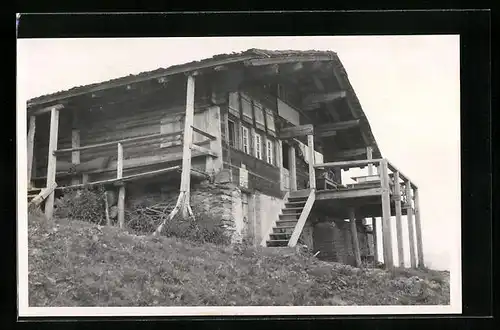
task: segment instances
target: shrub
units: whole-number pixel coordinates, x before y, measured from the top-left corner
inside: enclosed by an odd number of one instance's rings
[[[96,187],[89,187],[81,189],[75,189],[67,191],[56,202],[56,206],[55,215],[60,218],[69,218],[94,223],[101,224],[105,222],[105,206],[104,195],[105,189],[101,186]]]
[[[165,236],[183,238],[192,241],[203,243],[212,243],[218,245],[227,245],[230,243],[230,239],[226,232],[222,226],[221,220],[208,213],[197,213],[194,220],[192,218],[184,219],[179,216],[174,217],[174,219],[167,221],[162,232]]]

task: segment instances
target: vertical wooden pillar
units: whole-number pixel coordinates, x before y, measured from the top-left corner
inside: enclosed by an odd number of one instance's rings
[[[414,232],[413,217],[412,196],[411,181],[406,181],[405,185],[407,202],[406,204],[407,218],[409,237],[409,244],[410,258],[411,268],[416,268],[417,264],[416,256],[415,251],[415,243]]]
[[[415,213],[415,217],[416,237],[417,241],[418,263],[418,267],[422,268],[425,267],[423,251],[422,232],[421,227],[420,212],[419,199],[418,188],[414,187],[414,195]]]
[[[373,217],[372,220],[372,234],[373,240],[374,256],[374,260],[376,263],[379,262],[378,249],[377,227],[377,221],[375,217]]]
[[[384,257],[384,263],[387,268],[392,268],[394,264],[393,263],[392,238],[390,199],[390,192],[388,171],[387,160],[383,159],[380,164],[380,172],[382,192],[381,198],[382,202],[382,224]]]
[[[289,148],[289,166],[290,170],[289,171],[290,187],[290,191],[296,191],[297,189],[296,168],[296,161],[295,146],[293,145],[293,141],[292,141]]]
[[[28,188],[29,190],[32,186],[32,180],[31,182],[32,176],[33,161],[34,153],[34,141],[36,126],[36,117],[34,116],[30,116],[29,119],[29,125],[27,141],[27,172]]]
[[[50,128],[50,132],[48,152],[48,162],[46,180],[46,187],[52,187],[56,182],[56,156],[54,152],[57,148],[58,137],[59,111],[57,108],[53,107],[51,110]],[[55,192],[53,190],[46,199],[45,206],[45,215],[47,219],[51,219],[53,215],[54,205]]]
[[[181,206],[181,213],[183,217],[188,217],[190,208],[189,204],[190,198],[190,184],[191,162],[191,147],[193,135],[192,127],[194,119],[195,86],[195,81],[194,74],[190,74],[187,78],[186,112],[184,127],[183,146],[182,170],[180,188],[180,195],[183,198],[180,200]]]
[[[372,147],[367,147],[367,159],[369,160],[373,159],[372,151]],[[373,164],[368,164],[368,175],[373,175]]]
[[[123,182],[120,184],[117,204],[118,210],[118,223],[120,228],[124,228],[125,212],[125,185]],[[117,178],[119,179],[123,177],[123,148],[121,143],[118,143],[117,148],[117,154],[118,152],[117,161]]]
[[[210,140],[210,150],[214,152],[217,156],[213,158],[210,156],[206,156],[206,169],[207,173],[216,173],[222,170],[223,165],[222,152],[222,134],[221,125],[213,124],[214,123],[219,123],[221,116],[220,109],[217,105],[213,107],[210,107],[207,111],[209,112],[208,115],[210,121],[207,126],[207,133],[209,133],[216,137],[215,140]]]
[[[350,226],[353,248],[356,264],[357,267],[361,267],[361,259],[359,243],[357,232],[357,228],[355,216],[355,212],[353,208],[352,207],[349,211]]]
[[[402,229],[402,219],[401,196],[401,189],[399,181],[400,177],[397,171],[394,174],[394,194],[393,198],[395,206],[396,228],[397,237],[398,257],[398,263],[400,267],[405,267],[404,258],[403,232]]]
[[[315,170],[314,165],[315,161],[314,140],[314,135],[310,134],[309,136],[308,134],[308,148],[310,157],[309,158],[309,188],[314,189],[316,188]]]
[[[72,148],[79,148],[80,146],[80,131],[77,129],[73,129],[72,132]],[[71,154],[71,160],[73,165],[81,164],[80,163],[80,152],[78,149],[77,151],[73,151]],[[80,179],[76,176],[72,178],[72,185],[75,185],[80,183]]]
[[[283,156],[282,147],[283,149],[282,141],[283,140],[279,139],[276,144],[276,165],[278,166],[280,173],[280,190],[283,191],[285,190],[284,176],[283,167]]]

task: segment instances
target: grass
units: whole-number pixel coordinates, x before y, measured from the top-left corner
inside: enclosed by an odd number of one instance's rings
[[[225,247],[207,243],[197,243],[168,237],[136,236],[118,228],[101,226],[73,220],[46,221],[42,216],[29,216],[29,306],[192,306],[305,305],[360,305],[449,304],[449,291],[448,274],[430,270],[395,269],[390,272],[378,269],[360,269],[336,263],[322,262],[310,255],[287,249],[240,247]]]

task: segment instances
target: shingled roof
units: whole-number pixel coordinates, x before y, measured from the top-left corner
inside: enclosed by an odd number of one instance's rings
[[[255,59],[297,57],[297,61],[304,57],[317,56],[332,62],[338,75],[337,78],[343,87],[347,92],[347,96],[355,113],[358,118],[362,119],[362,125],[363,131],[371,142],[370,144],[374,147],[374,157],[382,157],[369,124],[360,103],[348,78],[347,73],[338,56],[335,52],[331,51],[305,50],[270,50],[253,48],[240,52],[235,52],[228,54],[220,54],[201,60],[139,73],[88,85],[74,87],[70,89],[57,92],[33,98],[27,101],[28,109],[41,107],[50,105],[60,102],[65,99],[77,96],[117,87],[166,76],[193,71],[208,69],[221,65],[242,62]]]

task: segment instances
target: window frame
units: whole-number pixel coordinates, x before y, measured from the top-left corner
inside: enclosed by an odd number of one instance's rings
[[[268,138],[267,140],[266,147],[266,159],[269,164],[274,165],[274,142],[273,140]]]
[[[262,148],[262,137],[260,133],[256,132],[255,131],[254,138],[255,146],[254,151],[255,149],[254,156],[257,158],[261,160],[263,160],[262,157],[263,157]]]
[[[248,127],[244,126],[242,126],[242,151],[246,153],[247,154],[251,154],[250,143],[250,130]],[[246,146],[245,143],[245,139],[246,141]],[[244,149],[246,148],[247,150]]]

